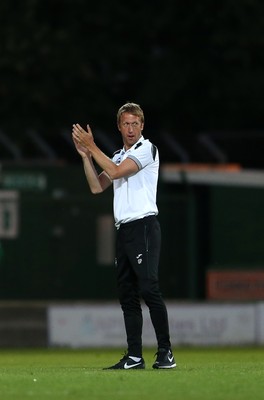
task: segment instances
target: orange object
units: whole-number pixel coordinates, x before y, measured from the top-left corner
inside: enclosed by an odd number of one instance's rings
[[[264,300],[264,270],[209,270],[207,273],[207,298],[213,300]]]

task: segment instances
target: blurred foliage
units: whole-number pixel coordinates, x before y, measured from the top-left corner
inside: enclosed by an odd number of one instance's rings
[[[115,115],[118,107],[128,100],[140,103],[144,108],[149,126],[172,130],[234,129],[263,127],[264,57],[264,0],[183,1],[171,0],[144,2],[138,0],[128,3],[118,0],[99,0],[91,2],[83,0],[2,0],[0,4],[0,75],[0,126],[15,132],[29,126],[53,132],[59,127],[70,127],[73,122],[89,123],[102,128],[115,129]]]

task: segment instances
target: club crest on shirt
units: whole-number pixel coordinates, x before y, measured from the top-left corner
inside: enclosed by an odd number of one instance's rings
[[[115,160],[115,164],[118,165],[120,164],[122,160],[122,156],[124,153],[122,149],[115,151],[112,157],[113,158],[115,156],[119,154],[119,157]]]

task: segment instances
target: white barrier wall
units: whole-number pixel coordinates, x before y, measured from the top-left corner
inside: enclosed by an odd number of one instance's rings
[[[172,346],[183,345],[249,345],[264,344],[264,303],[234,303],[230,304],[224,303],[183,304],[167,302],[169,316]],[[50,306],[48,310],[48,322],[49,346],[89,347],[101,347],[105,346],[116,347],[126,347],[125,331],[122,313],[119,304],[109,303],[96,304],[60,305]],[[147,308],[142,306],[144,318],[143,333],[143,345],[151,347],[157,344]]]

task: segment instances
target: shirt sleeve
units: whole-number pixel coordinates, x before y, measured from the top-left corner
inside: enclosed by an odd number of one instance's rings
[[[132,150],[128,156],[128,158],[133,159],[131,160],[135,161],[138,166],[139,169],[142,169],[155,160],[157,149],[153,144],[148,141],[144,141],[140,146],[136,147]]]

